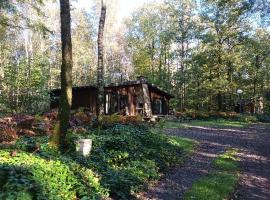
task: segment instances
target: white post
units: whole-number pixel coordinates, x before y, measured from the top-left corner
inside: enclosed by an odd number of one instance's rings
[[[92,148],[92,139],[81,139],[77,141],[77,144],[76,149],[78,153],[84,156],[88,156],[89,155]]]

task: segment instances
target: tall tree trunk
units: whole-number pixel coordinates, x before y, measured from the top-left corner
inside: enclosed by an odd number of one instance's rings
[[[151,73],[153,82],[155,79],[154,69],[155,65],[154,67],[154,61],[155,47],[155,43],[154,39],[152,39],[151,50],[151,71],[152,75]]]
[[[99,24],[98,37],[98,42],[97,40],[98,48],[98,64],[97,81],[98,91],[97,110],[97,114],[98,116],[104,114],[104,72],[104,66],[103,59],[104,55],[103,48],[104,47],[103,42],[104,29],[106,16],[106,5],[104,5],[103,0],[102,1],[101,8],[101,12]]]
[[[260,57],[257,55],[255,58],[255,70],[256,70],[254,74],[253,85],[253,103],[254,101],[253,108],[253,112],[256,113],[257,96],[257,88],[258,74],[257,76],[260,66]]]
[[[59,121],[56,125],[54,132],[53,139],[53,143],[57,148],[60,145],[61,150],[64,150],[66,147],[66,135],[69,124],[70,110],[72,102],[72,68],[73,64],[72,59],[72,53],[71,30],[70,7],[69,0],[60,0],[60,7],[61,29],[62,55],[61,76],[61,94],[59,110]]]

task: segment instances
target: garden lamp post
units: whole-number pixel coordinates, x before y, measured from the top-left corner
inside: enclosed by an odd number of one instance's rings
[[[239,101],[240,99],[239,104],[239,112],[242,113],[243,111],[242,98],[242,96],[243,90],[239,89],[236,90],[238,91],[236,91],[239,96]]]

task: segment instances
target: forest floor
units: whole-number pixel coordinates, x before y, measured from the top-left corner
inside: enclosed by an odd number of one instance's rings
[[[213,170],[213,160],[219,155],[228,149],[235,148],[239,150],[237,155],[240,159],[240,179],[236,189],[230,199],[249,200],[266,200],[270,199],[270,124],[253,124],[246,127],[223,127],[191,126],[184,128],[167,128],[165,133],[172,135],[180,136],[197,140],[199,144],[193,155],[181,166],[175,167],[169,170],[160,181],[151,186],[147,192],[140,195],[140,200],[155,199],[171,200],[178,199],[183,199],[186,191],[191,188],[193,183],[200,178]]]

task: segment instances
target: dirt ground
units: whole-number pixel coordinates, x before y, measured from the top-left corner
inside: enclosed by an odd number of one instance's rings
[[[241,171],[239,183],[231,199],[246,200],[270,200],[270,124],[255,124],[245,128],[221,128],[199,127],[191,127],[184,129],[166,129],[167,134],[180,136],[195,139],[200,143],[193,155],[181,166],[170,169],[162,179],[151,187],[148,191],[140,196],[140,200],[155,199],[162,199],[166,200],[183,199],[184,193],[191,187],[192,183],[202,176],[208,173],[212,168],[212,162],[215,157],[229,148],[237,148],[239,152],[238,156],[240,160]]]

